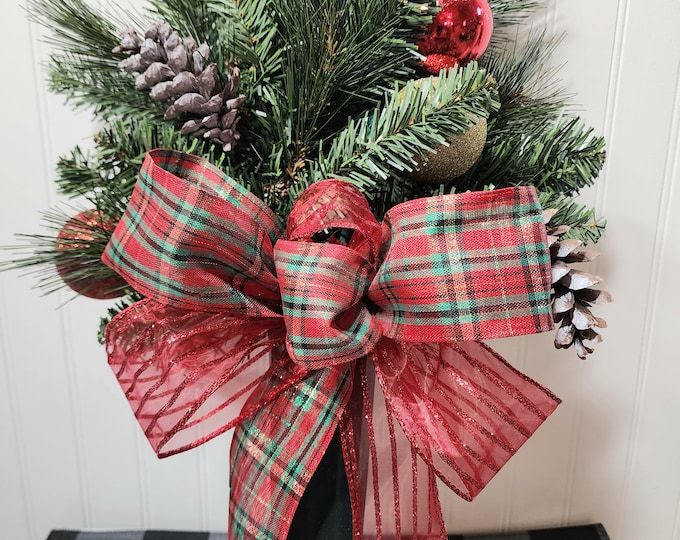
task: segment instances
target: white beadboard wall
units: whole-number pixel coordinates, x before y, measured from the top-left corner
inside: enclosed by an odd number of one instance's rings
[[[680,109],[680,2],[676,0],[554,0],[542,16],[553,30],[568,33],[558,53],[569,90],[577,94],[584,117],[609,139],[609,158],[602,180],[583,197],[608,218],[610,226],[597,267],[617,301],[603,310],[611,326],[596,355],[586,363],[552,349],[550,335],[494,344],[518,367],[555,391],[565,403],[474,503],[465,503],[444,490],[444,512],[451,532],[498,531],[602,521],[614,540],[680,540],[680,357],[678,343],[680,331],[680,185],[679,162]],[[0,539],[41,540],[54,528],[144,528],[224,530],[226,523],[228,437],[222,437],[193,452],[159,462],[142,438],[94,336],[104,304],[80,298],[58,309],[67,296],[40,297],[27,278],[0,273]],[[2,0],[3,29],[0,143],[0,245],[9,244],[15,231],[37,231],[39,211],[56,202],[53,171],[57,155],[86,140],[95,131],[87,114],[75,114],[45,90],[43,67],[47,52],[39,40],[39,29],[26,21],[22,7],[13,0]]]

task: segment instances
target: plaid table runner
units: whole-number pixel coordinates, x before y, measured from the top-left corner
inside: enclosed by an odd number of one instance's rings
[[[450,535],[448,540],[611,540],[602,524],[555,529],[550,529],[504,534],[478,535]],[[202,533],[154,531],[101,532],[61,531],[53,531],[46,540],[222,540],[226,538],[224,534],[212,533]]]

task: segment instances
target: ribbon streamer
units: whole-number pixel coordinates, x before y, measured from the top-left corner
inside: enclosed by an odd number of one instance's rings
[[[349,484],[354,538],[446,538],[436,478],[467,500],[473,499],[560,403],[554,395],[514,369],[480,341],[550,331],[550,260],[540,206],[534,188],[523,187],[420,199],[397,205],[378,223],[362,193],[346,182],[329,180],[311,185],[296,202],[284,230],[266,204],[201,158],[158,149],[147,155],[129,205],[102,258],[146,298],[121,313],[107,327],[108,360],[148,440],[160,458],[188,450],[236,426],[231,451],[229,538],[286,538],[295,510],[334,433],[339,428]],[[323,231],[331,236],[325,243],[315,241]]]

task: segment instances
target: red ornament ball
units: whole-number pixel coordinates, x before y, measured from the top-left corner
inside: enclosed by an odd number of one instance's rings
[[[481,57],[489,45],[493,31],[493,18],[491,9],[487,0],[438,0],[441,10],[434,18],[425,35],[418,44],[419,52],[426,57],[422,64],[425,70],[436,75],[440,70],[464,65]]]
[[[122,278],[102,265],[97,269],[103,277],[91,277],[87,276],[88,269],[80,267],[76,260],[76,254],[100,245],[102,249],[108,235],[113,232],[116,224],[102,216],[100,211],[92,209],[80,213],[68,220],[58,233],[56,241],[56,249],[61,255],[57,260],[56,268],[59,275],[67,286],[79,294],[94,299],[113,299],[123,296],[126,283]],[[73,253],[74,257],[69,257],[69,252]]]

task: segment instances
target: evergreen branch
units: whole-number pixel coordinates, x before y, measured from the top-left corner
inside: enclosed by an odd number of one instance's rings
[[[95,65],[99,64],[104,67],[115,66],[116,63],[111,54],[111,50],[118,44],[117,28],[114,22],[104,17],[102,13],[94,9],[84,0],[28,0],[27,7],[30,19],[46,28],[51,32],[45,41],[67,54],[87,58]]]
[[[209,39],[217,37],[215,20],[209,4],[205,2],[198,2],[194,0],[151,0],[150,4],[153,12],[157,15],[158,19],[169,23],[172,28],[184,36],[190,36],[199,43],[208,40],[213,55],[219,45],[216,39]]]
[[[247,109],[251,112],[247,118],[246,139],[240,145],[248,150],[244,151],[240,177],[259,196],[267,198],[267,192],[262,188],[265,183],[277,181],[284,172],[286,158],[283,149],[290,146],[290,131],[285,128],[289,124],[282,85],[284,69],[284,48],[279,40],[277,25],[266,2],[258,0],[211,0],[211,8],[217,15],[217,22],[223,42],[241,68],[242,83],[241,88],[246,96]]]
[[[483,60],[483,66],[496,76],[501,103],[500,111],[492,119],[484,152],[478,164],[456,184],[461,189],[477,189],[488,184],[497,186],[521,184],[533,184],[540,190],[550,190],[558,193],[573,194],[585,186],[591,185],[601,170],[605,160],[604,140],[577,118],[565,113],[570,100],[561,89],[556,78],[556,68],[551,67],[548,61],[561,39],[549,39],[543,31],[530,35],[525,42],[511,49],[494,52]]]
[[[595,244],[600,240],[606,228],[606,221],[596,215],[596,211],[576,202],[569,197],[555,193],[551,191],[541,192],[539,196],[541,204],[544,209],[556,209],[557,213],[553,217],[550,222],[551,225],[562,225],[570,227],[570,231],[563,235],[563,238],[573,238],[578,239],[587,244]]]
[[[493,13],[494,21],[494,28],[499,29],[518,24],[533,10],[540,6],[544,0],[490,0],[490,5]]]
[[[97,224],[78,219],[61,209],[54,209],[43,213],[43,224],[44,232],[40,234],[18,234],[17,237],[22,243],[4,248],[10,252],[15,252],[17,256],[8,261],[0,262],[0,271],[12,269],[25,270],[27,274],[35,276],[37,280],[37,287],[43,290],[44,294],[49,294],[66,287],[66,281],[73,283],[85,283],[94,281],[117,280],[115,272],[102,263],[101,256],[111,236],[110,230]],[[58,239],[59,231],[72,231],[70,239]],[[111,217],[100,211],[102,222],[112,223]],[[129,287],[124,287],[120,290],[121,296],[130,291]],[[72,208],[74,215],[83,208]]]
[[[101,160],[96,160],[77,146],[68,154],[60,157],[57,163],[57,175],[56,182],[59,188],[60,192],[70,196],[77,196],[82,195],[90,191],[91,187],[101,182],[102,169],[98,168],[97,163]]]
[[[28,0],[29,18],[51,31],[45,41],[60,51],[50,56],[48,76],[50,90],[65,95],[70,103],[76,107],[91,107],[96,115],[106,118],[117,116],[139,116],[150,118],[162,114],[162,109],[147,96],[135,90],[130,77],[119,70],[117,58],[112,54],[112,49],[119,44],[118,30],[123,27],[138,22],[136,16],[119,9],[115,15],[95,10],[83,0]]]
[[[592,185],[602,169],[605,159],[605,143],[603,138],[595,135],[594,130],[586,126],[578,117],[563,116],[551,121],[545,122],[539,118],[527,123],[522,130],[499,130],[490,129],[486,147],[480,161],[472,174],[481,181],[499,186],[506,185],[528,184],[536,186],[539,191],[550,190],[564,194],[575,194],[584,187]]]
[[[348,126],[331,141],[326,150],[322,147],[317,161],[311,164],[300,182],[292,190],[293,198],[310,183],[329,177],[344,179],[358,186],[370,196],[383,192],[392,182],[395,192],[387,203],[399,202],[408,190],[408,185],[396,182],[395,177],[403,177],[413,170],[418,156],[427,152],[433,152],[437,145],[446,144],[450,137],[467,129],[480,117],[486,117],[499,106],[492,79],[473,62],[464,68],[444,72],[438,77],[407,83],[400,91],[398,86],[387,98],[384,106],[376,108],[358,120],[350,119]]]
[[[496,138],[514,134],[518,132],[536,129],[542,125],[550,124],[565,114],[565,104],[559,100],[551,97],[543,98],[523,97],[514,101],[510,106],[501,105],[501,108],[490,124],[490,130]]]
[[[273,0],[271,4],[278,21],[279,35],[286,48],[286,62],[284,84],[285,108],[293,114],[291,125],[297,154],[301,151],[316,137],[322,137],[337,130],[334,121],[343,121],[371,102],[376,103],[380,95],[375,93],[378,89],[391,86],[394,79],[403,79],[412,76],[412,71],[407,65],[408,61],[417,57],[415,39],[430,20],[433,8],[403,0]]]
[[[96,146],[92,151],[85,153],[78,147],[59,160],[57,168],[57,183],[62,193],[72,197],[84,196],[92,201],[108,215],[119,218],[131,194],[137,179],[137,175],[146,153],[155,148],[170,148],[177,151],[203,156],[217,166],[229,169],[231,176],[238,177],[238,173],[227,161],[227,156],[207,141],[182,135],[179,130],[169,124],[157,124],[136,119],[114,121],[99,132],[95,138]]]
[[[49,89],[53,92],[65,95],[68,102],[76,108],[90,108],[94,114],[104,119],[132,117],[150,120],[162,118],[164,110],[162,104],[152,101],[146,93],[137,91],[131,78],[115,67],[94,67],[88,58],[65,54],[51,56],[48,73]]]
[[[210,9],[216,16],[215,24],[218,30],[223,47],[239,62],[245,64],[249,68],[253,81],[270,81],[281,76],[283,53],[276,38],[278,31],[277,25],[266,3],[259,0],[213,0],[208,4]],[[243,69],[244,76],[249,70]],[[258,82],[252,85],[257,86]]]
[[[226,64],[248,55],[251,48],[248,42],[250,37],[243,21],[243,15],[237,7],[238,0],[219,0],[215,2],[190,0],[151,0],[151,6],[158,17],[167,22],[182,35],[192,37],[199,43],[206,42],[211,48],[212,61],[216,63],[220,69]],[[261,6],[263,2],[249,2]]]
[[[511,49],[494,50],[484,56],[480,63],[483,67],[493,74],[496,80],[503,109],[512,107],[518,104],[522,106],[522,101],[527,97],[564,104],[566,97],[560,89],[556,76],[558,69],[550,65],[550,60],[562,38],[550,38],[545,30],[530,34],[523,43],[515,44]]]

